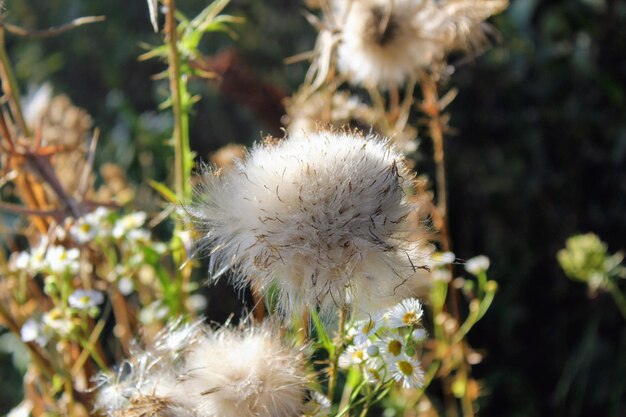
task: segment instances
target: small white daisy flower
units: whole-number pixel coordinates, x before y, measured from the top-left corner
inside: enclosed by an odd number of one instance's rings
[[[62,246],[52,246],[48,248],[45,257],[45,262],[48,269],[55,273],[61,274],[67,272],[75,274],[79,271],[79,264],[78,260],[81,252],[76,248],[67,249]]]
[[[359,345],[364,343],[379,330],[382,324],[381,320],[375,316],[371,316],[368,318],[355,322],[354,324],[348,331],[349,336],[352,336],[355,345]]]
[[[70,229],[70,233],[76,242],[81,243],[87,243],[93,240],[96,236],[98,231],[96,226],[83,217],[78,220]]]
[[[131,229],[126,233],[126,237],[131,243],[135,244],[139,243],[144,244],[150,243],[151,239],[151,236],[149,231],[145,229]]]
[[[351,345],[346,348],[342,353],[339,358],[338,363],[341,368],[346,369],[354,365],[360,365],[368,359],[367,351],[370,344],[369,340],[367,342],[360,345]]]
[[[17,270],[25,270],[34,275],[46,268],[46,253],[48,245],[48,238],[43,238],[38,245],[30,249],[30,251],[23,251],[12,257],[12,267]]]
[[[112,234],[113,238],[119,239],[126,235],[129,231],[141,228],[145,222],[147,217],[146,213],[140,211],[129,214],[116,221],[113,227]]]
[[[431,255],[432,265],[433,266],[439,266],[451,264],[456,260],[456,255],[452,252],[436,252]]]
[[[29,265],[30,265],[30,253],[26,252],[27,251],[22,251],[13,257],[12,261],[13,268],[14,268],[19,271],[23,271],[27,270]]]
[[[57,309],[53,309],[48,312],[44,314],[42,319],[44,326],[44,332],[49,330],[58,335],[62,337],[68,336],[74,331],[75,327],[70,318],[64,315]]]
[[[414,326],[418,325],[423,314],[421,303],[416,298],[409,298],[404,300],[389,310],[388,319],[389,328],[397,328],[407,326]]]
[[[376,344],[379,348],[380,354],[386,363],[390,363],[398,357],[404,354],[405,342],[403,337],[400,334],[391,332],[376,342]]]
[[[475,257],[471,258],[465,263],[465,267],[466,271],[473,275],[478,275],[481,273],[485,272],[489,269],[490,265],[490,259],[486,256],[480,255]]]
[[[22,341],[27,342],[35,342],[41,346],[45,346],[49,339],[49,335],[45,331],[44,326],[42,322],[31,318],[24,323],[20,329],[20,334]]]
[[[104,302],[104,296],[102,292],[94,290],[77,289],[69,296],[68,300],[69,306],[81,310],[86,310],[91,308],[96,307]]]
[[[424,375],[419,361],[412,357],[405,355],[397,357],[391,364],[390,369],[394,379],[402,384],[403,388],[418,388],[422,386],[424,382]]]
[[[314,390],[310,395],[311,399],[305,403],[302,410],[302,414],[307,417],[326,417],[329,415],[331,407],[331,402],[329,398]]]
[[[377,357],[368,358],[362,365],[363,374],[368,383],[374,384],[382,382],[386,379],[386,373],[385,364],[381,358]]]

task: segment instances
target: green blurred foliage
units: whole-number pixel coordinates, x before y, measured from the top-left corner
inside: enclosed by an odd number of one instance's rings
[[[623,248],[626,220],[626,2],[618,0],[513,0],[510,10],[493,20],[497,45],[477,59],[460,63],[449,83],[461,92],[449,109],[457,132],[447,140],[451,232],[455,251],[461,259],[485,252],[492,260],[492,276],[498,279],[500,289],[492,308],[470,337],[470,344],[486,353],[484,362],[474,368],[488,395],[480,400],[482,416],[622,416],[626,407],[626,327],[612,302],[602,292],[590,300],[585,287],[567,279],[554,258],[568,236],[592,230],[608,243],[611,253]],[[107,22],[83,27],[49,40],[10,39],[8,47],[23,87],[48,81],[93,115],[103,134],[97,160],[118,162],[139,185],[147,178],[169,181],[172,151],[166,144],[171,122],[168,114],[155,111],[165,96],[165,85],[150,78],[165,68],[158,61],[137,62],[141,43],[157,44],[160,38],[152,32],[145,1],[9,0],[7,20],[29,28],[53,26],[84,15],[107,15]],[[260,78],[276,84],[291,93],[304,77],[305,65],[283,66],[283,58],[313,48],[316,34],[303,18],[299,2],[284,0],[234,0],[226,12],[247,18],[234,41],[223,35],[210,36],[203,45],[208,55],[235,43],[244,59]],[[195,109],[192,131],[193,145],[202,158],[226,142],[251,143],[267,130],[250,112],[218,93],[214,85],[203,81],[192,86],[204,97]],[[207,3],[197,0],[178,0],[178,6],[191,17]],[[218,317],[231,311],[237,303],[214,303]],[[19,379],[3,379],[3,388],[19,386]],[[428,156],[421,158],[417,168],[429,171]],[[220,295],[229,291],[224,284],[217,289]],[[429,152],[427,139],[420,151]]]

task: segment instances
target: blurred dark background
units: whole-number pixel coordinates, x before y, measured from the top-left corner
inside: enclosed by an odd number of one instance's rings
[[[451,231],[455,254],[464,259],[483,253],[492,258],[492,274],[501,288],[491,311],[470,336],[470,343],[485,355],[485,360],[473,369],[487,393],[480,401],[481,416],[626,416],[626,326],[608,294],[589,298],[585,285],[567,280],[554,257],[568,236],[578,232],[596,232],[614,252],[626,246],[626,1],[603,0],[514,0],[508,11],[492,20],[501,40],[485,54],[458,67],[447,85],[461,91],[449,109],[457,133],[447,139]],[[145,1],[8,0],[6,20],[28,28],[44,28],[86,15],[107,15],[107,21],[45,40],[8,39],[8,47],[23,90],[50,81],[56,93],[64,93],[91,114],[103,134],[98,161],[116,161],[138,185],[146,178],[168,181],[172,154],[166,142],[170,126],[169,115],[155,110],[165,96],[165,85],[150,78],[164,68],[158,61],[138,62],[142,43],[157,44],[160,38],[152,32]],[[300,2],[284,0],[233,0],[227,11],[246,18],[247,22],[235,29],[240,38],[233,40],[223,33],[208,36],[204,49],[209,56],[234,45],[254,76],[290,94],[304,78],[305,64],[285,66],[282,59],[313,48],[315,33],[302,16]],[[192,130],[193,146],[202,158],[228,142],[249,144],[265,133],[275,133],[275,128],[207,82],[194,82],[193,88],[204,95],[195,112]],[[0,374],[0,411],[19,399],[20,378],[5,356]],[[225,286],[209,290],[209,307],[219,318],[237,308],[234,294]],[[178,0],[178,7],[192,17],[207,3],[203,0]],[[417,169],[430,170],[427,140],[423,141]]]

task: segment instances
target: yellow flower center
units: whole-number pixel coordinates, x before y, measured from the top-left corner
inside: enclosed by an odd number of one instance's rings
[[[393,340],[388,343],[388,351],[395,356],[397,356],[400,354],[402,349],[402,345],[400,341],[397,340]]]
[[[414,313],[416,312],[406,312],[402,318],[402,320],[405,325],[410,325],[419,323],[418,322],[418,316]]]
[[[357,362],[363,361],[364,357],[364,352],[361,350],[356,350],[352,355],[352,357],[353,361]]]
[[[397,364],[398,368],[403,375],[409,376],[413,374],[414,368],[409,362],[405,361],[399,361]]]

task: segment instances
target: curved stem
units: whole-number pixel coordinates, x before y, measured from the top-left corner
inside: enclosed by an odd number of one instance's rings
[[[626,299],[617,286],[612,284],[608,288],[610,293],[614,300],[614,301],[623,317],[626,321]]]

